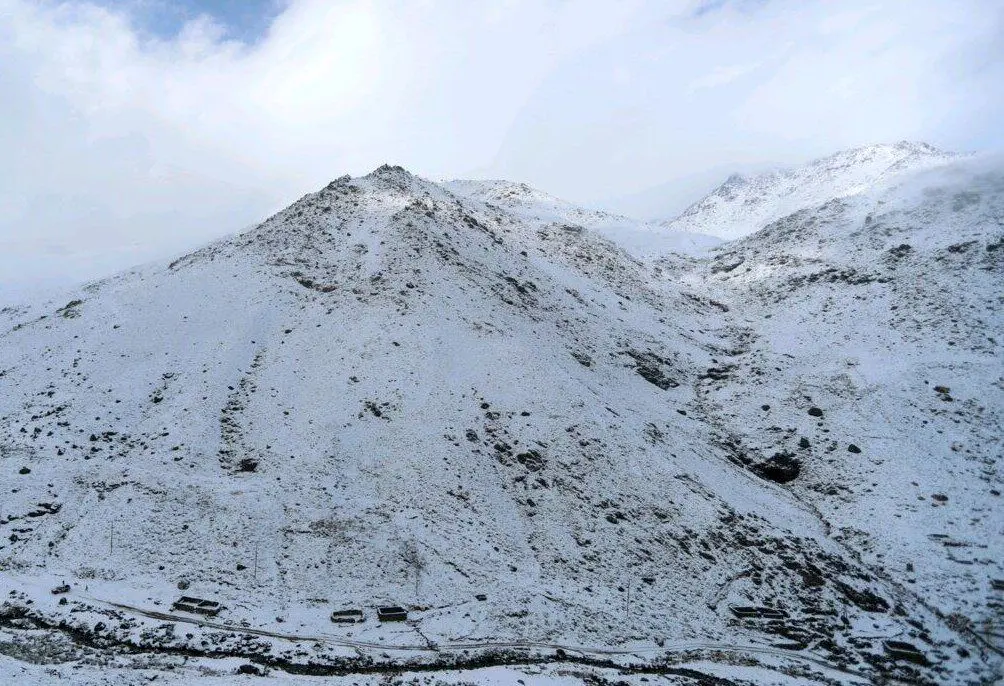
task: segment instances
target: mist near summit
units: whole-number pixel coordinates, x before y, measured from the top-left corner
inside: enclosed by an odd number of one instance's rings
[[[572,202],[648,219],[670,219],[730,174],[796,164],[849,147],[910,139],[957,151],[1001,149],[1002,7],[991,1],[841,2],[752,1],[403,3],[309,0],[258,4],[106,2],[0,0],[0,301],[43,285],[62,286],[184,250],[245,227],[343,173],[362,174],[388,161],[430,178],[501,178],[523,181]]]

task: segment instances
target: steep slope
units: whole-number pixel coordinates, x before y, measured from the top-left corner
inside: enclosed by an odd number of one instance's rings
[[[12,492],[0,503],[0,564],[9,601],[0,629],[65,630],[110,647],[124,641],[134,653],[209,650],[287,669],[308,663],[345,671],[376,662],[465,660],[519,644],[531,652],[593,654],[618,649],[649,665],[699,658],[725,664],[762,664],[806,680],[902,678],[918,683],[950,683],[987,674],[987,662],[971,639],[863,554],[866,542],[845,540],[840,526],[863,517],[853,507],[825,507],[802,482],[775,484],[768,455],[738,459],[735,445],[755,433],[748,407],[763,394],[722,367],[777,355],[770,328],[757,333],[729,301],[766,308],[769,297],[730,280],[759,272],[719,269],[740,251],[758,260],[755,243],[726,248],[712,263],[678,260],[661,264],[660,276],[588,230],[432,184],[393,166],[364,177],[339,179],[248,232],[173,262],[108,279],[44,314],[12,310],[0,343],[0,466]],[[170,605],[178,590],[223,602],[225,622],[175,633]],[[340,629],[326,619],[332,609],[405,604],[413,620],[398,629],[372,622]],[[931,664],[911,665],[886,656],[882,640],[903,636],[920,643]],[[805,400],[785,391],[778,402],[799,413]],[[47,590],[65,581],[71,586],[64,606]],[[770,609],[754,618],[735,613],[746,605]],[[768,426],[757,440],[787,440]]]
[[[1004,320],[1004,174],[998,161],[971,159],[901,177],[893,186],[829,202],[778,220],[754,235],[723,247],[697,274],[711,295],[730,306],[747,328],[741,342],[749,352],[729,360],[720,380],[713,380],[700,392],[706,418],[722,425],[722,440],[731,447],[736,464],[754,465],[771,457],[800,463],[800,475],[787,486],[834,525],[835,537],[851,545],[880,576],[899,582],[960,627],[977,632],[1000,652],[1000,591],[993,580],[1004,578],[1004,510],[1001,506],[1002,477],[999,470],[1004,422],[1004,368],[1002,364]]]
[[[707,234],[730,240],[749,235],[771,223],[800,210],[815,207],[831,199],[846,197],[893,181],[901,174],[944,164],[956,158],[955,154],[943,152],[927,144],[904,142],[892,145],[876,145],[844,151],[797,168],[781,170],[753,176],[733,175],[712,192],[664,225],[675,231]]]
[[[689,232],[684,230],[668,231],[657,223],[641,221],[624,216],[603,211],[585,209],[523,184],[506,181],[457,180],[444,183],[445,187],[455,194],[500,208],[533,223],[543,222],[566,226],[573,230],[579,226],[609,239],[638,259],[646,260],[673,253],[691,256],[704,255],[711,248],[721,243],[721,239],[706,234]]]

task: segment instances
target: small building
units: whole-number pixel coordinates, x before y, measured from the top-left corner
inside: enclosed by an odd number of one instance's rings
[[[330,618],[333,623],[348,624],[364,623],[365,617],[362,611],[357,609],[348,609],[346,610],[340,610],[332,612]]]
[[[215,601],[186,596],[181,596],[172,606],[173,610],[203,615],[212,617],[218,615],[222,608],[221,604]]]
[[[386,606],[378,608],[378,620],[381,622],[397,622],[406,621],[408,617],[407,611],[403,608],[399,606]]]
[[[771,619],[773,620],[784,619],[788,617],[788,613],[782,609],[756,606],[730,606],[730,610],[737,618],[744,619]]]
[[[886,653],[893,659],[907,661],[922,665],[928,664],[927,660],[923,653],[913,645],[906,642],[894,640],[889,640],[884,642],[884,648]]]

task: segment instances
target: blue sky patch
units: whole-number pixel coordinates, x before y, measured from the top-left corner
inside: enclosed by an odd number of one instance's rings
[[[162,38],[174,38],[186,23],[202,15],[208,15],[225,29],[227,38],[239,40],[248,43],[255,43],[265,34],[269,25],[288,3],[281,0],[96,0],[98,4],[110,9],[128,11],[140,29]]]

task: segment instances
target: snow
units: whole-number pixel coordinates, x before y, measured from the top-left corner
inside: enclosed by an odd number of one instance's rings
[[[946,615],[964,617],[975,625],[993,621],[993,599],[986,596],[990,578],[1000,575],[1000,537],[1004,521],[999,504],[1000,478],[995,467],[1004,425],[1000,330],[1004,329],[999,292],[1001,209],[1004,205],[1004,177],[996,160],[971,159],[901,176],[895,184],[789,217],[720,251],[714,260],[721,265],[744,259],[739,267],[710,276],[724,300],[735,304],[775,354],[752,357],[736,372],[740,383],[716,393],[724,405],[748,396],[743,381],[756,377],[757,387],[786,388],[826,409],[825,419],[816,423],[805,415],[789,443],[804,435],[827,453],[797,485],[829,521],[838,522],[848,538],[860,538],[859,553],[875,568],[893,576],[905,575],[926,601]],[[753,420],[746,416],[732,430],[750,441],[780,419],[774,410]],[[817,498],[810,491],[840,481],[845,487],[836,498]],[[862,449],[859,455],[846,451],[850,442]],[[949,387],[949,394],[935,392],[937,386]]]
[[[668,231],[657,222],[647,222],[604,211],[584,209],[521,183],[502,181],[483,181],[460,180],[443,183],[444,187],[459,195],[500,207],[530,222],[549,222],[574,228],[582,227],[611,240],[637,259],[648,260],[673,253],[689,256],[700,256],[721,243],[721,239],[705,233],[676,230]]]
[[[261,665],[274,683],[308,683],[296,666],[321,665],[350,682],[367,683],[371,666],[449,683],[577,683],[602,677],[634,683],[646,674],[693,684],[683,669],[756,683],[866,682],[885,677],[923,683],[964,683],[998,673],[1001,663],[982,627],[995,621],[989,580],[1002,577],[999,456],[1002,415],[1000,272],[1004,175],[993,161],[961,159],[799,210],[746,238],[707,250],[629,255],[611,240],[622,219],[570,206],[523,185],[500,182],[433,183],[387,165],[362,178],[340,178],[248,231],[172,261],[121,273],[50,302],[0,310],[0,470],[10,490],[0,502],[0,639],[21,662],[0,662],[0,670],[21,682],[134,683],[155,675],[169,683],[232,683],[241,664]],[[891,662],[882,651],[887,638],[912,641],[931,658],[929,668]],[[778,451],[798,456],[802,472],[783,485],[757,475]],[[225,607],[217,619],[186,616],[170,607],[181,594],[217,600]],[[735,618],[732,605],[782,608],[791,618],[779,623]],[[362,625],[332,625],[329,612],[350,607],[368,614]],[[405,605],[408,623],[378,624],[376,606]]]
[[[687,209],[678,217],[663,224],[669,229],[685,233],[709,234],[725,240],[732,240],[749,235],[775,221],[799,211],[816,207],[831,199],[848,197],[894,182],[900,175],[948,164],[959,156],[941,151],[925,143],[902,142],[894,145],[876,145],[841,152],[794,169],[787,169],[751,176],[734,174],[710,194]]]

